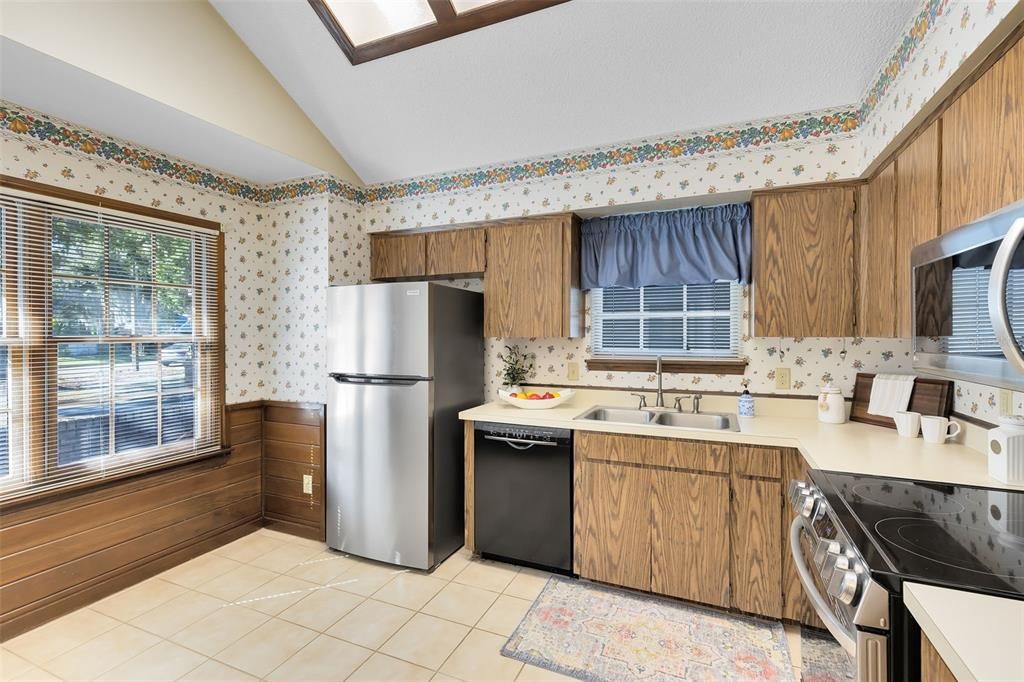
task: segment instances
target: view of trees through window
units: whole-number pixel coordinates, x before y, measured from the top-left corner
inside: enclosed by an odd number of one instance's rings
[[[192,244],[190,239],[55,217],[52,226],[52,335],[62,340],[57,347],[58,463],[63,465],[109,454],[122,453],[193,438],[195,413],[195,344],[189,340],[192,334]]]

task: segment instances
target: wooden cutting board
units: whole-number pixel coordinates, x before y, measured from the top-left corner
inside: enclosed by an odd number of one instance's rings
[[[953,381],[918,377],[914,384],[907,410],[925,415],[949,417],[953,408],[954,389]],[[866,423],[896,429],[893,418],[867,414],[875,373],[857,373],[850,416],[850,421]]]

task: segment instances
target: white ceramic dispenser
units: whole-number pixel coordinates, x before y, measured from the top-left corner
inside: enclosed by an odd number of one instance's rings
[[[999,417],[999,426],[988,431],[988,461],[989,473],[992,477],[1005,483],[1018,484],[1024,484],[1024,416],[1016,415]]]
[[[820,422],[826,423],[841,424],[847,421],[845,401],[842,394],[841,389],[829,383],[823,386],[820,390],[817,403],[818,407],[817,415]]]

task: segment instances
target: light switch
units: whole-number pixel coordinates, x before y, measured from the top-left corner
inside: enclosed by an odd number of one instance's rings
[[[1013,397],[1013,392],[1006,389],[999,389],[999,416],[1006,416],[1014,414]]]
[[[303,493],[312,495],[313,491],[313,479],[312,475],[307,474],[303,476]]]
[[[777,389],[791,389],[791,372],[789,367],[781,367],[776,369],[775,378]]]
[[[574,361],[567,362],[567,379],[571,381],[579,380],[580,372],[579,363]]]

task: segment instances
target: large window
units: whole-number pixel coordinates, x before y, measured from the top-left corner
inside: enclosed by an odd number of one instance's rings
[[[636,357],[651,356],[715,358],[737,357],[739,353],[741,286],[730,281],[703,285],[650,286],[637,289],[617,288],[593,289],[591,295],[592,353],[598,357]]]
[[[216,230],[37,197],[6,189],[0,193],[3,220],[0,283],[3,298],[2,337],[0,361],[0,499],[122,473],[203,454],[221,447],[222,365],[220,238]]]

